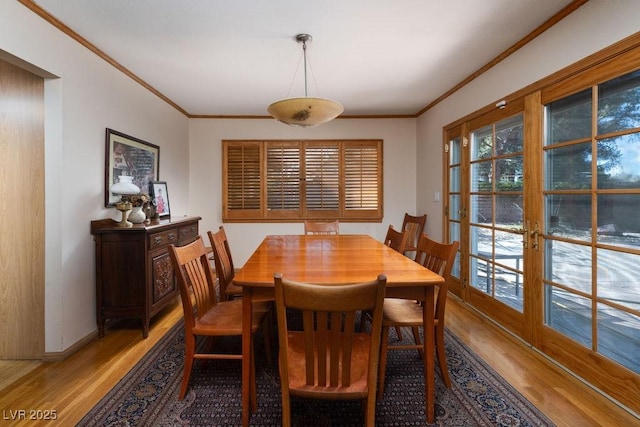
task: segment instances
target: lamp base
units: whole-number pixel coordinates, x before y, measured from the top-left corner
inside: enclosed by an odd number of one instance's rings
[[[132,206],[130,202],[121,202],[123,201],[116,203],[116,208],[117,210],[122,212],[122,216],[121,220],[117,225],[118,227],[129,228],[133,226],[133,224],[127,220],[128,213],[132,210]]]

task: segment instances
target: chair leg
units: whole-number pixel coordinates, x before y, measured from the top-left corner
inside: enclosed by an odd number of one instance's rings
[[[439,324],[435,328],[436,350],[439,365],[444,382],[447,388],[451,388],[451,383],[447,365],[445,349],[444,342],[444,327]]]
[[[387,359],[388,345],[389,327],[383,325],[381,335],[381,341],[379,363],[378,380],[378,384],[377,397],[380,401],[382,398],[384,393],[384,389],[386,368]]]
[[[271,348],[272,340],[272,313],[271,315],[272,310],[270,310],[265,316],[262,327],[263,338],[264,342],[264,347],[267,364],[272,367],[272,346]]]
[[[291,417],[290,396],[287,390],[282,390],[282,395],[281,399],[282,407],[282,427],[291,427]],[[280,380],[283,381],[285,380]]]
[[[193,366],[195,350],[195,337],[188,333],[185,339],[185,359],[183,377],[181,388],[179,396],[179,400],[183,400],[186,394],[186,392],[190,378],[191,371]]]
[[[370,427],[375,427],[375,413],[376,407],[375,392],[373,398],[367,397],[364,401],[364,412],[365,426]]]
[[[254,350],[254,341],[253,334],[251,338],[250,349],[250,401],[251,411],[255,413],[257,410],[257,398],[256,375],[255,361]]]
[[[413,327],[412,328],[412,332],[415,344],[418,345],[418,350],[420,358],[424,358],[424,351],[422,346],[420,346],[421,342],[419,334],[419,328],[415,326]]]
[[[395,327],[395,328],[397,336],[399,341],[401,341],[403,340],[403,336],[400,325]]]

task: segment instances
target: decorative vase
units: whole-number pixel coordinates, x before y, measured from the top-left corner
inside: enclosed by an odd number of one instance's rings
[[[142,206],[134,206],[128,216],[128,220],[132,223],[134,224],[138,224],[143,223],[146,219],[146,215],[144,211]]]

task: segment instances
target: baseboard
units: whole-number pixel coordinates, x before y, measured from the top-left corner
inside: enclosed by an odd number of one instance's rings
[[[88,344],[97,339],[98,335],[98,331],[97,329],[81,339],[71,346],[63,351],[59,352],[45,352],[42,358],[42,362],[56,362],[61,361],[65,359],[81,349]]]

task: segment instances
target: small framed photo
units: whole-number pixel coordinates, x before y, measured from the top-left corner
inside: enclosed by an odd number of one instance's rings
[[[170,208],[168,192],[167,187],[167,183],[164,181],[152,181],[149,185],[149,192],[158,215],[160,217],[170,216]]]
[[[132,176],[132,182],[144,192],[151,182],[159,180],[159,160],[160,148],[156,145],[111,129],[106,128],[105,181],[105,207],[113,207],[121,197],[111,193],[110,189],[112,185],[118,181],[120,176]]]

